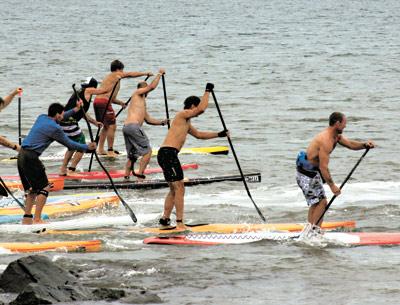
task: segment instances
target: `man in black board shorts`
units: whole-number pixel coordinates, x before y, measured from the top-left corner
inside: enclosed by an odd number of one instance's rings
[[[229,136],[229,132],[226,130],[219,132],[210,132],[198,131],[191,123],[191,119],[200,115],[208,108],[209,95],[214,86],[213,84],[207,83],[205,91],[202,98],[195,96],[187,97],[184,103],[184,109],[177,113],[174,118],[166,137],[159,150],[157,156],[158,162],[163,171],[165,179],[168,183],[170,189],[165,200],[163,216],[159,221],[161,225],[166,226],[170,225],[170,216],[175,205],[176,213],[176,221],[178,229],[185,229],[186,227],[183,222],[184,208],[184,177],[180,162],[178,158],[178,154],[185,142],[188,133],[199,139],[208,139]]]
[[[18,155],[17,165],[22,184],[26,193],[25,212],[22,222],[23,224],[42,223],[41,216],[42,210],[46,202],[49,190],[52,188],[48,181],[44,166],[38,158],[48,146],[54,141],[56,141],[71,149],[85,151],[87,152],[96,149],[96,143],[82,144],[75,142],[68,138],[58,123],[81,110],[82,103],[80,100],[75,108],[64,113],[64,106],[58,103],[54,103],[49,106],[47,115],[43,114],[39,115],[28,135],[24,140]],[[34,204],[36,204],[35,215],[32,215],[32,209]]]

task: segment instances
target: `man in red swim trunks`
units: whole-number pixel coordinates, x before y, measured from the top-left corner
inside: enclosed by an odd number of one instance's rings
[[[152,76],[152,72],[124,72],[124,64],[118,60],[114,60],[111,64],[111,73],[106,76],[103,80],[100,89],[106,89],[106,93],[97,95],[94,101],[94,108],[96,116],[96,120],[103,123],[103,128],[100,134],[98,146],[98,153],[102,155],[108,155],[112,157],[116,157],[116,153],[113,148],[116,128],[116,122],[115,113],[112,106],[112,103],[120,105],[125,108],[126,107],[123,101],[118,100],[117,97],[120,87],[119,80],[123,78],[131,78],[143,76]],[[106,138],[108,145],[108,151],[103,150]],[[108,103],[115,84],[117,84],[110,102]],[[104,120],[102,119],[104,114]]]

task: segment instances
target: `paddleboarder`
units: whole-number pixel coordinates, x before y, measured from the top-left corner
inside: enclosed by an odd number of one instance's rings
[[[338,143],[347,148],[353,150],[358,150],[370,148],[375,148],[375,143],[369,140],[364,142],[349,139],[342,134],[346,126],[347,120],[346,116],[342,113],[338,112],[333,112],[329,118],[329,126],[313,138],[306,151],[300,151],[297,156],[296,165],[297,170],[296,177],[297,183],[304,195],[309,208],[308,217],[309,227],[319,233],[322,219],[317,223],[318,220],[324,211],[327,205],[327,200],[323,185],[326,181],[333,194],[337,196],[341,193],[340,189],[333,180],[328,166],[330,155]]]
[[[104,78],[99,89],[106,89],[105,93],[97,95],[94,101],[94,107],[96,118],[96,120],[103,123],[103,127],[100,133],[98,147],[98,153],[101,155],[107,155],[111,157],[115,157],[119,153],[113,149],[116,126],[116,119],[112,104],[118,104],[125,109],[126,106],[124,102],[117,99],[117,97],[120,87],[120,80],[124,78],[133,78],[143,76],[152,76],[152,72],[124,72],[124,65],[120,60],[115,60],[111,62],[110,68],[111,72]],[[107,153],[104,149],[104,145],[107,138],[108,148]]]
[[[76,107],[78,100],[82,100],[83,104],[82,107],[84,111],[79,111],[75,113],[68,118],[64,118],[60,123],[60,125],[68,137],[72,140],[78,143],[85,144],[86,142],[85,136],[79,126],[79,122],[83,117],[85,112],[90,123],[91,123],[98,127],[104,126],[101,122],[97,121],[88,114],[88,110],[90,106],[91,100],[93,95],[106,93],[105,89],[97,88],[98,83],[95,78],[91,77],[81,84],[81,90],[77,91],[78,97],[74,92],[72,95],[66,105],[64,111],[70,110]],[[84,151],[79,151],[68,149],[65,154],[63,162],[58,175],[62,176],[73,175],[76,169],[78,164],[83,157]],[[71,160],[71,166],[67,166]]]
[[[45,171],[45,167],[39,159],[39,157],[43,152],[53,141],[57,141],[70,149],[87,152],[96,149],[96,143],[82,144],[71,140],[64,132],[59,123],[63,120],[78,112],[83,103],[82,101],[78,101],[75,108],[68,111],[64,112],[64,106],[58,103],[51,104],[48,109],[48,114],[42,114],[38,116],[28,135],[22,143],[18,156],[17,164],[20,177],[26,194],[25,211],[22,222],[24,224],[41,223],[41,213],[47,199],[48,193],[51,188]],[[36,204],[35,215],[32,215],[32,209],[34,204]]]
[[[14,89],[10,94],[4,97],[5,98],[0,97],[0,111],[1,111],[9,105],[12,101],[15,96],[19,94],[22,94],[23,90],[21,87]],[[8,140],[6,137],[0,136],[0,145],[10,148],[14,150],[19,151],[20,147],[18,144]]]
[[[122,130],[124,137],[128,159],[125,168],[125,178],[126,180],[130,178],[130,172],[141,181],[145,178],[144,171],[149,163],[152,154],[152,150],[150,145],[149,140],[142,127],[143,123],[145,122],[150,125],[160,125],[164,126],[168,122],[166,119],[160,120],[151,117],[147,111],[146,100],[148,93],[156,89],[159,83],[160,79],[165,73],[165,69],[160,69],[153,81],[148,85],[146,81],[142,81],[137,85],[137,89],[132,95],[130,104],[128,108],[128,114]],[[138,158],[141,158],[137,175],[134,170],[134,164]]]
[[[176,211],[176,222],[178,230],[186,228],[183,222],[184,210],[184,177],[178,155],[185,142],[188,133],[198,139],[210,139],[229,136],[227,129],[220,132],[202,131],[197,130],[191,123],[191,119],[200,115],[205,111],[208,106],[209,96],[214,87],[213,83],[207,83],[205,91],[201,99],[196,96],[189,96],[184,102],[184,109],[177,113],[174,118],[168,131],[167,135],[158,152],[157,159],[160,166],[163,170],[164,177],[169,186],[169,191],[165,199],[163,215],[158,222],[163,226],[169,226],[171,221],[170,216],[174,207]]]

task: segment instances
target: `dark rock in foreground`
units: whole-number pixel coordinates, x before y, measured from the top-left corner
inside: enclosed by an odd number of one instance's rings
[[[92,289],[82,285],[74,274],[62,268],[50,261],[47,257],[38,255],[33,255],[21,258],[10,263],[0,278],[0,291],[11,293],[18,293],[17,298],[9,304],[12,305],[22,305],[53,304],[59,302],[75,302],[91,300],[108,300],[106,301],[120,300],[125,303],[134,304],[159,303],[163,301],[156,295],[142,290],[138,292],[134,291],[133,294],[127,295],[126,291],[121,289],[101,288]]]

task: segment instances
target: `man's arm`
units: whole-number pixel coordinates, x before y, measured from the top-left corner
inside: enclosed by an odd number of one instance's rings
[[[1,103],[0,104],[0,111],[9,105],[15,96],[23,91],[22,88],[17,88],[10,93],[10,94],[3,98]]]
[[[206,140],[207,139],[211,139],[219,137],[223,137],[227,136],[228,137],[230,136],[229,131],[226,130],[218,132],[200,131],[190,124],[188,132],[190,134],[196,138],[198,139],[202,139]]]
[[[149,115],[147,111],[146,112],[144,120],[147,124],[152,125],[160,125],[164,126],[168,121],[167,119],[159,120],[154,118]]]
[[[144,76],[151,76],[153,75],[151,71],[150,73],[149,71],[147,72],[122,72],[121,74],[121,78],[134,78]]]
[[[164,69],[160,69],[156,76],[151,83],[147,86],[146,87],[137,89],[134,94],[143,95],[148,93],[156,89],[159,83],[161,76],[165,74],[165,70]]]
[[[341,135],[338,142],[340,144],[343,146],[353,150],[359,150],[369,148],[374,148],[375,146],[374,142],[373,142],[369,140],[366,142],[362,142],[354,140],[351,140]]]
[[[71,139],[67,137],[63,130],[60,128],[54,132],[53,139],[63,145],[72,150],[80,150],[87,151],[91,149],[87,144],[81,144],[71,140]]]
[[[0,136],[0,145],[10,148],[14,150],[19,151],[20,147],[19,145],[10,141],[6,138],[2,136]]]
[[[182,111],[182,114],[185,119],[189,119],[193,117],[197,116],[205,112],[206,108],[208,107],[209,97],[211,90],[213,90],[214,86],[212,83],[207,83],[205,91],[198,106],[193,109],[189,109],[185,110]]]
[[[338,196],[340,194],[340,190],[333,181],[328,166],[330,153],[328,149],[323,146],[321,146],[319,152],[319,168],[323,178],[326,182],[330,188],[334,195]]]

